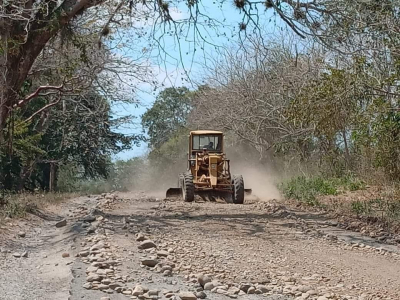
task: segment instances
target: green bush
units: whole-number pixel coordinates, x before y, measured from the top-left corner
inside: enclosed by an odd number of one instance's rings
[[[336,195],[339,193],[338,189],[354,191],[366,188],[365,187],[365,183],[352,175],[348,175],[340,178],[324,178],[320,176],[309,176],[311,177],[301,176],[295,177],[286,182],[281,184],[280,188],[285,197],[303,202],[313,206],[319,206],[321,205],[317,199],[318,196],[325,195]],[[355,203],[353,210],[357,211],[365,209],[360,207],[358,203]]]
[[[354,191],[365,189],[366,185],[365,182],[364,182],[353,175],[353,174],[350,173],[346,175],[335,180],[334,178],[334,181],[336,181],[336,185],[343,187],[345,190]]]
[[[18,202],[13,199],[7,199],[7,201],[3,207],[1,207],[1,210],[0,217],[8,217],[12,218],[19,217],[23,217],[26,213],[26,205],[23,203]]]
[[[316,196],[323,195],[336,195],[337,191],[336,187],[331,182],[320,177],[310,177],[300,176],[296,177],[281,185],[281,189],[284,195],[288,198],[297,200],[305,203],[312,206],[321,206]]]
[[[363,215],[367,215],[371,213],[372,209],[372,202],[370,201],[362,201],[356,200],[351,203],[351,210],[357,214],[357,216]]]
[[[310,178],[308,186],[312,189],[315,189],[316,192],[321,195],[337,195],[338,193],[336,187],[332,181],[326,180],[320,177],[313,177],[315,178]]]

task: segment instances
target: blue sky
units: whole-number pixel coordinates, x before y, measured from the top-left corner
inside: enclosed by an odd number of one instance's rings
[[[209,43],[200,42],[201,38],[196,45],[193,41],[194,36],[191,30],[187,37],[177,40],[177,38],[168,36],[162,39],[165,54],[162,50],[163,57],[157,57],[159,48],[154,49],[152,55],[154,58],[151,63],[155,71],[155,76],[159,82],[163,82],[163,86],[154,91],[153,85],[142,85],[142,91],[137,95],[140,100],[140,105],[127,105],[114,107],[114,113],[119,116],[126,115],[133,115],[137,117],[136,121],[138,125],[120,131],[126,133],[140,133],[142,130],[140,126],[140,116],[149,108],[155,100],[157,93],[165,87],[185,85],[190,88],[194,86],[189,81],[185,80],[185,71],[190,78],[200,78],[204,76],[202,66],[210,55],[216,56],[217,51],[214,45],[221,46],[227,46],[239,40],[239,24],[243,17],[243,13],[234,7],[233,0],[228,2],[224,2],[220,8],[218,4],[213,4],[213,1],[205,0],[201,8],[203,13],[208,17],[224,24],[210,29],[206,26],[198,26],[197,38],[200,36]],[[259,9],[259,24],[267,34],[276,33],[282,30],[286,30],[282,22],[269,11],[267,11],[261,6]],[[122,152],[115,156],[115,159],[127,160],[133,157],[144,155],[148,151],[146,143],[142,143],[139,147],[134,147],[128,151]],[[169,9],[174,20],[183,20],[189,16],[187,7],[183,6]],[[250,34],[253,27],[249,24],[248,31]],[[130,53],[134,57],[135,53]]]

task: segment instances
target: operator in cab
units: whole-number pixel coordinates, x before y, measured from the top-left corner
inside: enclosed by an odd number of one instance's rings
[[[209,144],[204,146],[203,149],[210,150],[214,150],[213,144],[214,143],[210,141]]]

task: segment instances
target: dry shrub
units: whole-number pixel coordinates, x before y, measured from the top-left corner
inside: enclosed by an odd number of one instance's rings
[[[78,196],[78,194],[74,193],[20,193],[18,194],[5,195],[1,197],[0,206],[0,220],[7,218],[16,218],[25,216],[31,207],[44,208],[49,205],[55,205],[60,203],[68,199]]]

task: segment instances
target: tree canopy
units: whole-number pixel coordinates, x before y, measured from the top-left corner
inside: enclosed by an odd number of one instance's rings
[[[149,137],[148,142],[151,149],[159,148],[163,144],[171,138],[178,132],[187,126],[187,118],[192,108],[192,99],[194,94],[187,87],[181,87],[179,88],[167,88],[160,92],[151,108],[144,113],[142,117],[142,126],[146,131]]]
[[[71,163],[79,165],[82,178],[107,177],[111,163],[110,156],[122,150],[130,148],[132,143],[140,142],[140,136],[129,136],[113,131],[113,125],[121,121],[112,118],[109,104],[104,98],[93,91],[89,91],[86,95],[77,96],[75,100],[83,105],[76,107],[69,102],[63,103],[55,108],[51,115],[46,112],[31,118],[32,111],[36,110],[34,104],[41,105],[36,101],[29,104],[23,109],[17,112],[13,117],[14,126],[12,128],[13,132],[6,131],[6,135],[12,134],[11,144],[8,149],[2,149],[1,156],[1,171],[5,188],[11,190],[19,190],[23,188],[32,190],[37,187],[49,189],[49,162],[55,163],[58,167]]]
[[[239,12],[236,27],[227,29],[226,19],[209,17],[206,9],[221,9],[228,2],[223,0],[210,3],[203,1],[68,1],[0,1],[0,156],[2,160],[2,182],[13,189],[46,185],[38,174],[45,171],[40,165],[50,161],[77,162],[86,177],[105,176],[111,155],[140,141],[141,135],[133,134],[126,136],[115,131],[115,125],[130,121],[130,117],[114,120],[109,113],[114,103],[136,103],[141,82],[156,84],[151,64],[155,56],[159,66],[170,56],[164,39],[168,37],[174,41],[184,74],[187,70],[182,61],[182,42],[188,44],[193,55],[207,44],[216,50],[210,55],[205,53],[201,84],[208,85],[193,92],[185,88],[169,88],[160,93],[151,109],[143,115],[142,122],[153,154],[181,143],[180,136],[188,127],[213,126],[226,130],[256,150],[262,159],[273,153],[287,161],[313,161],[335,173],[345,170],[361,170],[381,169],[392,178],[398,177],[400,168],[397,164],[400,60],[400,1],[346,0],[293,1],[289,0],[242,1],[234,0],[230,2]],[[235,44],[226,47],[211,40],[210,36],[238,37]],[[284,31],[283,37],[272,39],[263,30],[269,26],[281,26]],[[175,19],[173,11],[178,8],[183,13]]]

